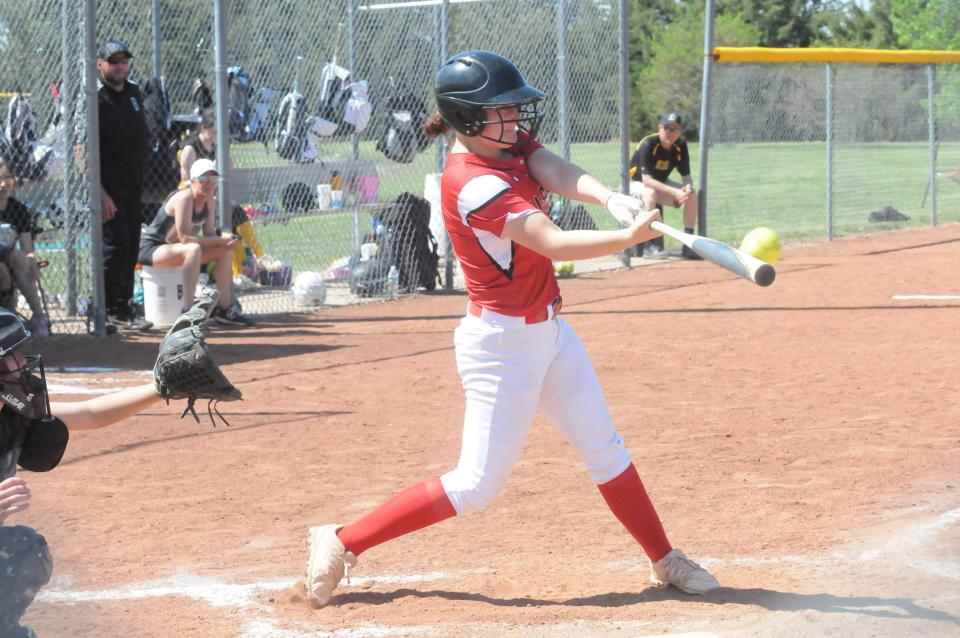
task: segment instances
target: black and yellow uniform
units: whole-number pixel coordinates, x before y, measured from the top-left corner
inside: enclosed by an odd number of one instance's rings
[[[131,309],[143,206],[142,199],[146,166],[147,142],[147,125],[141,92],[135,83],[125,81],[122,91],[117,91],[101,81],[98,91],[101,184],[117,206],[117,214],[111,219],[103,222],[103,257],[106,313],[124,319],[132,318]]]
[[[177,162],[180,166],[182,159],[182,154],[185,147],[189,146],[193,148],[197,159],[208,159],[215,162],[215,148],[211,148],[208,152],[205,148],[197,136],[193,136],[183,141],[177,155]],[[178,189],[182,189],[186,187],[186,183],[181,180],[178,185]]]
[[[631,180],[641,181],[643,175],[649,175],[658,181],[666,183],[671,172],[676,168],[682,177],[689,176],[691,171],[687,144],[681,137],[669,149],[663,148],[658,132],[644,137],[630,161],[629,174]]]

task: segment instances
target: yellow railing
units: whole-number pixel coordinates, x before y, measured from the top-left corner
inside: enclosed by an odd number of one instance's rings
[[[863,49],[839,48],[776,48],[754,47],[718,47],[713,50],[714,60],[719,63],[833,63],[916,64],[960,63],[960,51],[911,50]]]

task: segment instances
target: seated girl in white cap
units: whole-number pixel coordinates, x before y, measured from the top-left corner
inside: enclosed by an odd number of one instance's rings
[[[217,306],[210,317],[222,325],[253,326],[253,321],[241,313],[238,305],[232,303],[231,288],[232,251],[238,240],[233,234],[222,235],[217,231],[215,207],[211,205],[216,190],[218,173],[214,162],[208,159],[198,159],[190,166],[190,182],[183,188],[169,195],[160,208],[148,228],[142,232],[138,258],[140,264],[157,268],[183,267],[183,309],[192,306],[201,266],[212,261],[220,298]]]

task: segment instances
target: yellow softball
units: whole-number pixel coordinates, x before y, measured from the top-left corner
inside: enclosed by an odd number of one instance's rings
[[[566,261],[562,262],[558,262],[554,264],[555,271],[556,275],[562,278],[572,276],[574,269],[574,263],[571,261]]]
[[[758,227],[748,233],[744,238],[740,246],[740,250],[770,264],[775,263],[779,259],[781,252],[781,242],[777,233],[773,230],[767,227]]]

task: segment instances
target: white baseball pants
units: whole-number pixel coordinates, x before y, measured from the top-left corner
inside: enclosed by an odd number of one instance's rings
[[[528,326],[522,318],[509,317],[484,310],[482,318],[468,314],[461,320],[454,337],[458,369],[466,397],[466,403],[461,454],[457,468],[441,476],[442,486],[459,516],[489,504],[503,488],[519,457],[535,414],[539,409],[556,425],[579,454],[595,483],[603,484],[621,474],[631,463],[631,458],[613,424],[595,371],[583,345],[571,327],[560,316]]]

